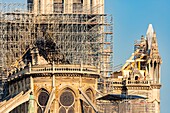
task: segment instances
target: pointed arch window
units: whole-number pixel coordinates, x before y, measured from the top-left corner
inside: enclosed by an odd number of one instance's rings
[[[62,113],[75,113],[75,94],[71,89],[67,88],[63,91],[62,91],[61,95],[59,97],[59,110],[57,110],[57,112]]]
[[[63,13],[64,11],[64,0],[54,0],[54,4],[53,9],[54,7],[54,13]]]
[[[38,97],[38,103],[37,107],[38,105],[37,113],[43,113],[46,107],[49,97],[49,92],[47,90],[43,89],[41,89],[41,90]]]
[[[32,12],[33,10],[33,0],[27,0],[28,7],[27,5],[27,7],[29,12]]]
[[[83,111],[86,111],[86,113],[93,113],[93,109],[92,108],[88,103],[84,102],[82,103],[83,105]],[[94,102],[94,97],[93,93],[91,89],[87,89],[85,93],[92,102]]]
[[[73,0],[73,13],[82,13],[83,11],[83,0]]]

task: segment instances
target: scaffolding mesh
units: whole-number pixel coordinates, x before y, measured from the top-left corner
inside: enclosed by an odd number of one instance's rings
[[[112,52],[112,35],[111,37],[112,31],[112,18],[104,14],[84,14],[80,13],[64,14],[58,13],[36,14],[32,13],[27,10],[28,7],[24,4],[1,4],[1,29],[2,29],[0,34],[1,46],[3,46],[1,50],[3,57],[1,57],[1,66],[10,68],[15,61],[19,61],[22,56],[26,51],[29,47],[37,46],[36,44],[43,46],[48,45],[47,41],[49,40],[55,44],[55,53],[56,51],[60,52],[60,56],[65,63],[74,64],[80,64],[82,63],[86,65],[92,65],[98,67],[104,66],[106,68],[110,67],[110,69],[104,69],[108,71],[111,71],[110,61]]]
[[[4,78],[2,72],[7,72],[15,68],[19,68],[21,64],[21,61],[28,62],[26,58],[24,59],[24,55],[30,48],[37,47],[39,48],[40,55],[44,56],[49,63],[53,61],[57,64],[74,64],[78,65],[80,64],[94,66],[99,69],[103,76],[108,76],[112,71],[112,58],[113,54],[112,49],[113,45],[112,26],[112,17],[105,14],[99,14],[98,11],[102,9],[103,5],[92,6],[88,10],[87,5],[74,4],[73,11],[72,13],[63,13],[63,11],[69,10],[69,5],[65,4],[64,7],[66,9],[54,9],[52,13],[50,9],[48,13],[48,10],[53,5],[49,4],[44,8],[47,9],[43,12],[40,8],[40,11],[35,13],[33,8],[33,4],[31,2],[27,4],[15,3],[12,4],[0,3],[0,47],[0,57],[1,77]],[[64,8],[60,3],[61,7],[58,8]]]
[[[115,101],[98,101],[97,103],[98,109],[100,113],[155,113],[155,104],[150,102],[147,102],[147,100],[142,100],[136,99],[138,100],[131,100]]]

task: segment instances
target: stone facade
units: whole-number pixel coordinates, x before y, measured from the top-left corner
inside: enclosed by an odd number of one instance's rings
[[[3,100],[0,104],[0,112],[5,113],[77,113],[93,113],[97,112],[102,113],[108,113],[112,112],[127,113],[139,112],[146,113],[160,113],[160,89],[161,85],[160,80],[160,66],[162,62],[159,54],[156,34],[150,24],[146,36],[146,38],[141,36],[141,40],[135,44],[135,49],[132,55],[121,69],[109,77],[112,72],[111,67],[112,41],[112,37],[107,35],[112,35],[112,31],[105,31],[107,28],[111,30],[111,24],[106,23],[106,16],[104,13],[104,0],[28,0],[28,12],[26,13],[17,12],[8,14],[5,16],[14,19],[12,25],[7,25],[9,34],[13,34],[11,39],[6,41],[12,41],[19,31],[19,36],[20,42],[16,39],[15,43],[7,43],[6,47],[11,47],[9,52],[4,54],[9,57],[6,66],[10,69],[6,71],[7,79],[7,90],[4,96]],[[135,95],[144,97],[146,99],[128,100],[119,102],[115,101],[98,101],[98,98],[107,94],[112,94]],[[5,22],[11,21],[7,19]],[[20,49],[23,50],[21,53]],[[21,31],[16,30],[21,29]],[[14,64],[15,59],[17,59]]]
[[[48,112],[53,113],[78,113],[86,111],[93,113],[97,111],[96,104],[96,92],[98,79],[100,74],[98,69],[96,67],[87,65],[66,65],[51,63],[53,64],[41,64],[42,60],[46,59],[37,60],[41,57],[34,49],[26,55],[31,54],[32,58],[32,62],[30,62],[28,66],[24,67],[23,69],[17,70],[13,72],[8,75],[8,83],[9,95],[5,98],[12,98],[8,100],[8,102],[4,101],[5,105],[2,102],[0,112],[6,113],[10,112],[11,113],[19,113],[23,111],[25,113],[27,112],[32,113],[44,113]],[[35,61],[38,65],[34,64]]]
[[[156,113],[160,113],[160,90],[161,86],[160,79],[160,66],[162,62],[161,59],[158,49],[157,39],[156,38],[156,34],[151,24],[150,24],[147,31],[145,39],[143,35],[140,40],[136,42],[135,43],[135,50],[131,57],[127,60],[124,66],[118,71],[113,74],[109,81],[111,81],[109,87],[113,88],[113,93],[120,94],[136,95],[146,97],[146,102],[148,103],[143,104],[148,108],[143,107],[143,110],[142,110],[138,112],[143,112],[152,113],[152,112]]]
[[[69,14],[80,13],[99,14],[104,14],[104,0],[42,0],[44,1],[40,0],[28,0],[28,3],[29,7],[28,5],[30,11],[36,14],[40,14],[59,13]],[[96,8],[98,7],[97,11],[93,8],[97,7]]]

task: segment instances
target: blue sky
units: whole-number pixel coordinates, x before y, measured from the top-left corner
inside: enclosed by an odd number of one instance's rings
[[[106,6],[105,4],[105,9],[106,13],[111,14],[113,15],[114,21],[114,63],[115,65],[124,64],[126,60],[127,59],[128,59],[133,51],[133,47],[134,41],[140,39],[141,35],[145,35],[149,23],[153,24],[153,26],[157,34],[157,38],[159,46],[159,50],[162,57],[163,62],[162,67],[162,77],[161,100],[161,113],[169,113],[169,104],[170,100],[169,96],[170,92],[170,88],[168,88],[170,85],[170,77],[168,74],[168,70],[170,66],[170,60],[168,60],[170,57],[170,51],[168,48],[168,44],[170,47],[170,0],[105,0]],[[26,0],[0,0],[2,2],[23,2]]]
[[[106,13],[112,14],[114,19],[114,63],[115,65],[124,64],[126,60],[127,59],[128,59],[133,51],[133,47],[134,41],[140,39],[141,35],[146,35],[146,31],[149,23],[153,24],[153,26],[157,34],[157,38],[159,46],[159,51],[162,57],[163,62],[162,65],[161,80],[162,84],[161,93],[161,113],[169,113],[169,104],[170,100],[169,96],[170,92],[170,77],[168,71],[169,68],[170,70],[170,63],[168,59],[170,58],[170,51],[167,46],[170,46],[170,0],[105,0],[106,6],[105,4],[105,9]]]

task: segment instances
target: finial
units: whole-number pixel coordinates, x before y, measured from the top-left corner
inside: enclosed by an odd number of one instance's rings
[[[153,34],[154,32],[154,30],[152,24],[149,24],[147,31],[147,36],[149,34]]]
[[[150,50],[151,49],[151,45],[154,32],[152,24],[149,24],[148,29],[146,35],[148,43],[148,49]]]

